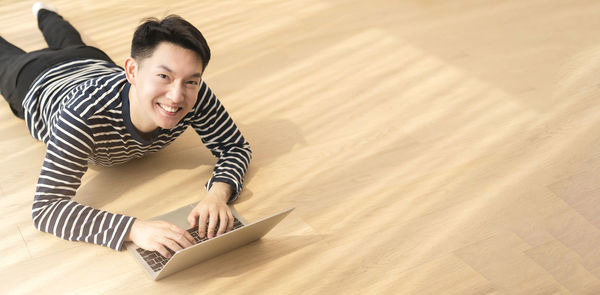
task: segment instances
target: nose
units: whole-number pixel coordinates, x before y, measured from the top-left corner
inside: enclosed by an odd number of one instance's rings
[[[179,103],[183,101],[184,99],[184,91],[183,86],[178,83],[172,83],[170,86],[166,96],[169,99],[175,103]]]

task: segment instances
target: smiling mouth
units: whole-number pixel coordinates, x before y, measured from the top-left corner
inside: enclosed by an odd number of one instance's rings
[[[173,107],[165,105],[158,103],[159,107],[166,111],[166,112],[171,113],[175,113],[181,109],[180,107]]]

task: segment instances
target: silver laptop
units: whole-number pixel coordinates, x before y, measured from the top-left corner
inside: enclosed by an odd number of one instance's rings
[[[212,239],[201,239],[197,234],[197,227],[188,229],[188,230],[196,240],[196,244],[174,253],[171,258],[167,259],[155,251],[147,251],[140,248],[132,242],[127,242],[125,245],[127,249],[136,259],[141,266],[145,269],[152,279],[158,280],[185,269],[211,258],[225,253],[259,239],[267,233],[290,213],[294,208],[289,209],[270,216],[252,223],[249,223],[238,214],[233,207],[229,206],[234,217],[234,226],[233,230]],[[196,204],[195,203],[180,208],[163,215],[152,218],[152,220],[162,220],[170,222],[182,228],[190,228],[186,218]]]

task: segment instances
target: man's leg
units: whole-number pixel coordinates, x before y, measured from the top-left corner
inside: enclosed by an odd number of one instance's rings
[[[63,19],[64,18],[56,13],[56,12],[44,9],[38,11],[38,26],[42,33],[50,49],[63,49],[69,47],[85,46],[78,31],[67,21]]]
[[[83,43],[79,34],[71,25],[55,12],[47,9],[40,9],[37,13],[38,21],[38,25],[44,36],[44,37],[50,48],[47,48],[26,53],[7,42],[0,50],[5,47],[10,49],[6,53],[19,54],[17,58],[6,58],[7,62],[10,61],[10,65],[7,66],[0,63],[0,89],[2,94],[11,105],[11,108],[17,117],[24,118],[24,112],[22,103],[25,98],[29,88],[39,74],[57,64],[71,60],[84,58],[104,60],[115,64],[103,51],[94,47],[87,46]]]
[[[17,90],[16,80],[18,73],[17,69],[21,60],[25,57],[26,52],[5,40],[4,38],[0,37],[0,93],[8,103],[13,113],[18,117],[22,117],[22,99],[19,99],[16,94]]]

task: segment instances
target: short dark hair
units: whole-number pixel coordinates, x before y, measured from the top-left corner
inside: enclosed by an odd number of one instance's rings
[[[153,17],[144,19],[142,24],[137,28],[133,36],[131,48],[131,57],[142,60],[151,56],[158,45],[162,42],[169,42],[194,51],[199,55],[202,61],[203,71],[206,67],[210,59],[210,49],[205,39],[200,31],[190,23],[178,15],[170,15],[161,20]]]

